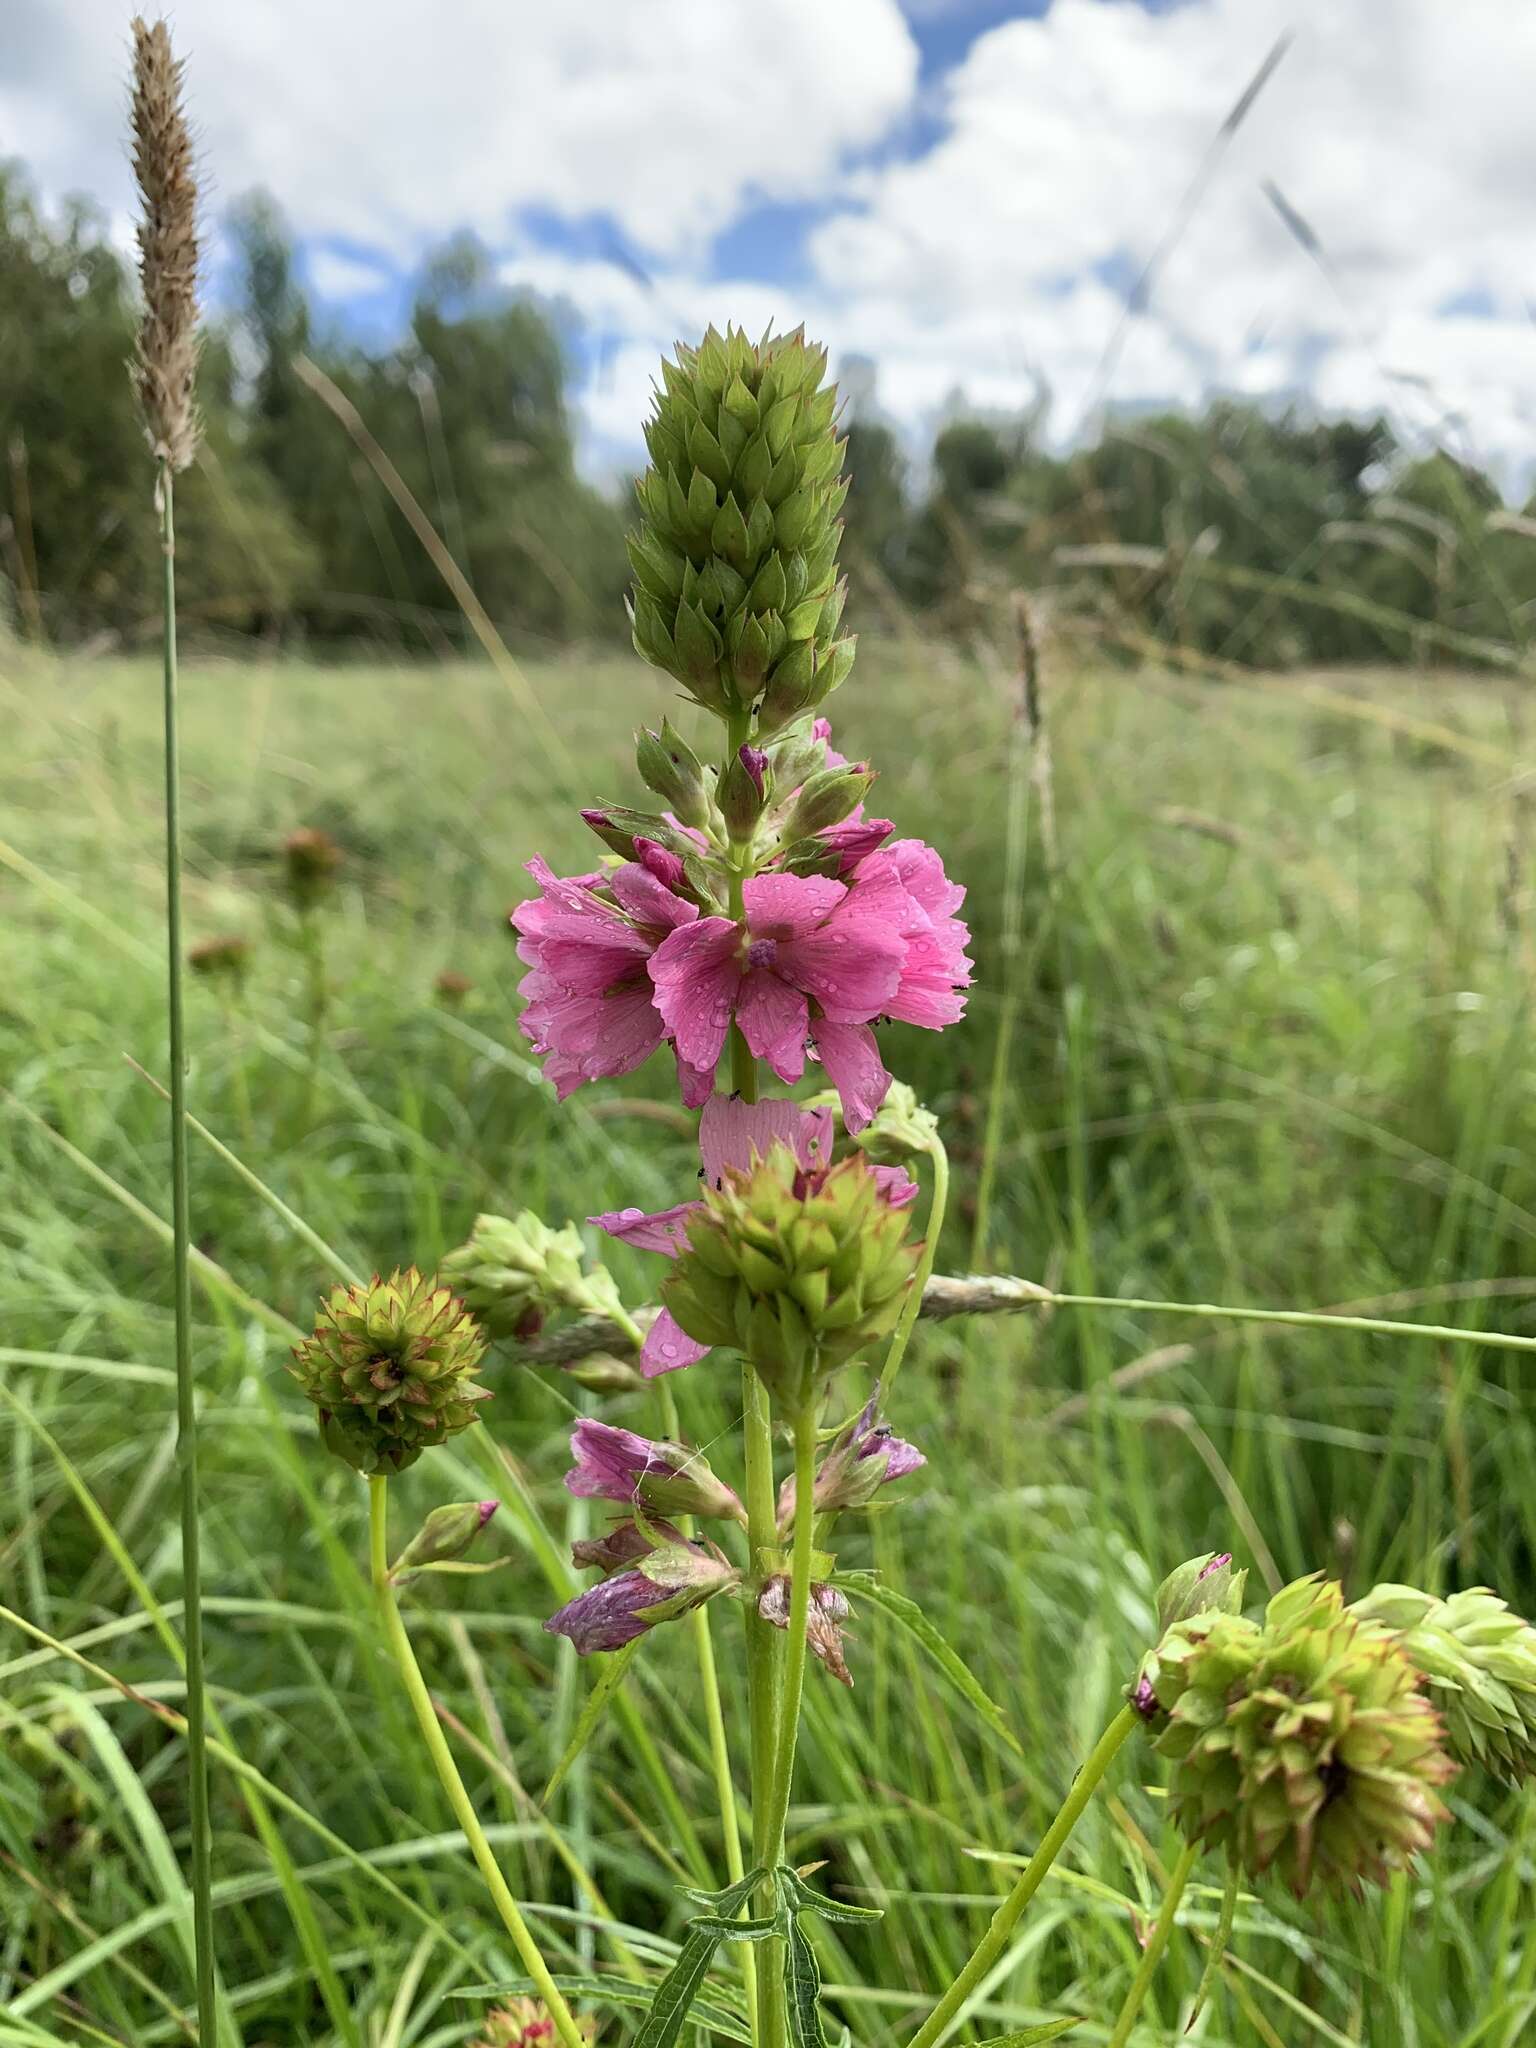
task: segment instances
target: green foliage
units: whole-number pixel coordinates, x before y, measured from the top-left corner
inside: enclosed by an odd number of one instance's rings
[[[1049,869],[1032,826],[1018,909],[1022,1000],[999,1106],[1000,1164],[986,1247],[970,1243],[1003,944],[1011,687],[997,666],[865,645],[875,689],[847,696],[838,742],[908,764],[879,787],[906,831],[938,839],[970,894],[981,980],[968,1024],[891,1048],[953,1142],[955,1185],[940,1271],[984,1264],[1096,1293],[1329,1307],[1529,1332],[1536,1187],[1529,978],[1536,909],[1514,685],[1440,675],[1210,684],[1047,661],[1058,845]],[[691,1196],[698,1155],[667,1109],[664,1067],[556,1109],[515,1032],[518,967],[504,918],[537,848],[563,873],[590,863],[590,842],[492,674],[471,664],[359,671],[189,663],[184,673],[189,939],[236,930],[252,941],[239,1000],[199,977],[188,990],[192,1110],[282,1198],[285,1218],[194,1134],[196,1361],[204,1412],[209,1672],[232,1742],[289,1803],[271,1809],[363,2038],[449,2043],[471,2030],[456,1991],[517,1978],[374,1646],[360,1482],[317,1444],[314,1417],[281,1365],[335,1271],[436,1263],[484,1211],[564,1217]],[[1493,1585],[1523,1614],[1536,1607],[1532,1372],[1517,1356],[1365,1335],[1062,1312],[918,1326],[900,1382],[901,1428],[930,1458],[919,1500],[838,1530],[838,1573],[873,1566],[931,1616],[1024,1745],[1024,1765],[976,1721],[905,1626],[855,1591],[850,1694],[812,1669],[787,1857],[835,1900],[886,1908],[877,1925],[815,1928],[829,2039],[846,2015],[862,2048],[894,2048],[957,1970],[1054,1812],[1155,1628],[1155,1587],[1179,1559],[1226,1548],[1280,1581],[1323,1563],[1351,1584]],[[184,1763],[175,1665],[35,1422],[66,1452],[173,1626],[180,1592],[169,1442],[169,1257],[141,1210],[164,1208],[165,1106],[122,1057],[165,1075],[157,814],[158,678],[149,660],[90,662],[0,654],[0,860],[0,1373],[26,1409],[0,1415],[0,1603],[136,1690],[131,1698],[0,1620],[0,1902],[7,2029],[60,2040],[185,2038],[184,1893],[166,1891],[79,1708],[106,1722],[176,1853],[185,1847]],[[572,1665],[539,1624],[569,1593],[564,1444],[585,1389],[489,1357],[487,1419],[392,1481],[402,1533],[444,1501],[503,1498],[481,1544],[511,1562],[491,1578],[437,1577],[411,1635],[503,1864],[570,1994],[628,2041],[689,1917],[665,1858],[692,1859],[669,1802],[699,1816],[706,1884],[726,1879],[687,1627],[648,1637],[546,1812],[530,1802],[565,1754],[599,1672]],[[1451,1828],[1396,1905],[1297,1910],[1273,1887],[1244,1893],[1199,2038],[1229,2048],[1302,2040],[1519,2043],[1536,2006],[1526,1805],[1466,1775],[1477,1824]],[[1083,1819],[965,2025],[976,2040],[1117,2009],[1175,1843],[1157,1766],[1126,1769]],[[320,2048],[340,2040],[231,1766],[214,1756],[215,1875],[221,1970],[248,2040]],[[633,724],[669,708],[662,681],[622,656],[530,670],[594,783],[621,787]],[[311,1104],[304,969],[276,885],[286,835],[321,823],[348,856],[321,910],[331,1002]],[[1142,2023],[1145,2040],[1176,2039],[1200,1984],[1222,1900],[1218,1868],[1201,1866]],[[703,1365],[675,1379],[683,1433],[711,1451],[740,1411],[737,1376]],[[725,1956],[688,2023],[740,2038]],[[615,1246],[612,1266],[631,1307],[652,1296],[656,1261]],[[726,1700],[741,1696],[738,1631],[716,1628]],[[617,1393],[598,1412],[648,1431],[650,1396]],[[445,967],[474,983],[454,1012],[432,992]],[[834,1396],[853,1410],[867,1384],[852,1367]]]
[[[451,244],[426,265],[405,336],[378,354],[317,340],[281,215],[258,197],[234,211],[236,326],[210,330],[198,383],[208,446],[177,489],[181,615],[185,629],[291,634],[449,649],[463,633],[433,566],[344,432],[294,374],[294,356],[312,353],[356,406],[507,631],[560,639],[617,635],[623,627],[622,515],[574,474],[562,342],[541,311],[498,290],[483,252],[467,240]],[[142,635],[157,543],[143,512],[149,467],[125,372],[135,318],[129,279],[98,218],[78,206],[57,223],[44,217],[15,173],[0,170],[0,445],[10,453],[0,492],[6,523],[0,575],[20,627],[33,639]]]

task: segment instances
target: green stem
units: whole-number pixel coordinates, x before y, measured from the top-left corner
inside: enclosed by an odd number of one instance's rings
[[[933,1270],[943,1226],[949,1190],[949,1166],[947,1152],[936,1130],[928,1147],[934,1171],[934,1182],[926,1228],[926,1241],[884,1363],[880,1381],[882,1403],[888,1401],[913,1330],[921,1312],[924,1290]]]
[[[1484,1348],[1536,1351],[1536,1336],[1433,1324],[1413,1323],[1346,1314],[1068,1293],[1043,1289],[1031,1299],[1052,1308],[1121,1309],[1145,1313],[1374,1334],[1439,1342],[1457,1342]]]
[[[795,1422],[795,1505],[787,1643],[767,1835],[770,1869],[783,1861],[808,1645],[808,1628],[816,1515],[813,1505],[817,1443],[817,1405],[814,1396],[803,1401]]]
[[[1001,1957],[1014,1927],[1033,1898],[1116,1755],[1138,1723],[1132,1709],[1124,1707],[1106,1729],[1079,1772],[1069,1794],[1036,1851],[1004,1902],[997,1908],[978,1946],[910,2043],[908,2048],[933,2048],[979,1984]]]
[[[1160,1911],[1106,2048],[1125,2048],[1170,1937],[1179,1905],[1199,1852],[1198,1844],[1190,1844],[1184,1848],[1170,1878]]]
[[[720,1692],[709,1605],[695,1608],[690,1616],[721,1824],[724,1855],[729,1882],[738,1883],[745,1871],[736,1793]],[[756,2039],[757,1981],[755,1962],[749,1944],[732,1944],[737,1947],[750,2030]],[[665,1433],[672,1441],[680,1440],[680,1421],[672,1388],[665,1375],[656,1383]],[[692,1517],[679,1524],[685,1536],[692,1532]]]
[[[761,1585],[762,1559],[777,1543],[771,1415],[766,1391],[751,1364],[742,1362],[743,1435],[751,1600],[746,1610],[746,1636],[754,1864],[771,1868],[769,1832],[770,1789],[777,1751],[782,1646],[776,1629],[756,1612],[755,1599]],[[760,2025],[753,2038],[762,2048],[776,2048],[786,2038],[787,2020],[776,1942],[752,1943]],[[775,1899],[770,1884],[764,1886],[763,1907],[771,1911]]]
[[[387,1534],[387,1478],[378,1474],[370,1478],[370,1572],[388,1645],[410,1700],[426,1749],[517,1954],[550,2014],[564,2048],[588,2047],[500,1870],[455,1763],[401,1617],[389,1577]]]
[[[216,2039],[215,1979],[211,1900],[211,1834],[209,1810],[199,1511],[198,1442],[191,1346],[190,1232],[183,971],[181,833],[173,484],[170,465],[162,461],[158,473],[164,604],[164,722],[168,999],[177,1445],[180,1491],[192,1890],[198,2037],[209,2044]]]

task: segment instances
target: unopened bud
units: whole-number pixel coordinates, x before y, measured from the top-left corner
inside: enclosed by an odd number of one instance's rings
[[[1157,1592],[1156,1603],[1160,1633],[1209,1609],[1230,1614],[1241,1613],[1247,1570],[1234,1570],[1231,1553],[1205,1554],[1184,1562],[1165,1578]]]
[[[816,773],[802,786],[785,823],[784,840],[786,844],[813,836],[843,821],[865,798],[875,779],[874,773],[861,763],[827,768]]]
[[[718,802],[732,839],[745,839],[753,831],[765,807],[767,757],[761,750],[747,745],[742,745],[722,776],[718,791]]]
[[[658,795],[684,824],[702,826],[708,819],[710,808],[708,790],[700,761],[667,720],[660,734],[643,729],[637,737],[637,768],[646,786]]]
[[[499,1501],[493,1499],[440,1506],[429,1513],[421,1527],[390,1568],[390,1579],[399,1584],[414,1571],[462,1557],[498,1510]]]

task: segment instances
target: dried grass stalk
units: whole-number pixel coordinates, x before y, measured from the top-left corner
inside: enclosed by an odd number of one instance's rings
[[[144,311],[132,373],[153,455],[175,472],[187,469],[195,455],[201,431],[194,399],[199,350],[197,292],[199,257],[196,218],[197,189],[191,137],[182,102],[182,65],[174,57],[165,21],[149,26],[139,16],[133,21],[134,63],[131,120],[134,145],[134,168],[144,210],[137,232]]]

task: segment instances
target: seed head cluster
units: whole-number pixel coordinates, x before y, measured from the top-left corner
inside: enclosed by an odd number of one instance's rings
[[[195,402],[195,381],[199,351],[197,293],[197,189],[191,137],[182,102],[182,64],[174,58],[167,24],[133,20],[134,76],[131,114],[135,170],[143,211],[137,232],[144,311],[131,373],[153,455],[173,472],[187,469],[196,454],[200,431]]]

